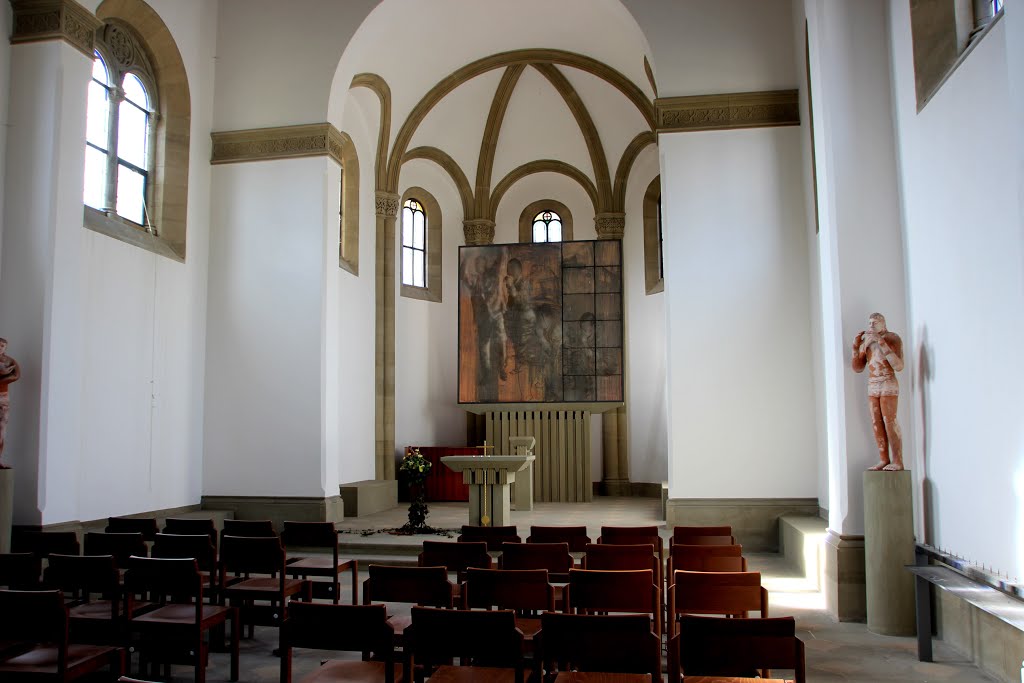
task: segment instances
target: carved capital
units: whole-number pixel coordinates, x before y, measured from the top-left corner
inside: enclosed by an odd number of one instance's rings
[[[262,160],[316,156],[329,156],[341,164],[341,136],[337,128],[328,123],[289,126],[220,132],[211,133],[213,147],[211,163],[218,164]]]
[[[375,211],[377,216],[392,217],[396,217],[398,213],[400,198],[398,194],[380,190],[375,191]]]
[[[655,101],[657,120],[657,129],[659,133],[799,125],[798,94],[796,90],[736,93],[718,95],[660,98]]]
[[[463,221],[463,226],[466,246],[475,246],[492,244],[494,239],[495,231],[495,222],[488,219],[469,219]]]
[[[624,233],[625,221],[625,214],[621,212],[606,212],[596,214],[594,219],[596,231],[599,239],[622,239]]]
[[[13,11],[13,26],[11,44],[53,40],[63,40],[84,54],[91,60],[94,55],[94,35],[103,23],[84,7],[73,0],[10,0]]]

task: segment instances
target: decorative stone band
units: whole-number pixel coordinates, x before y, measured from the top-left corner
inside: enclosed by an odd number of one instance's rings
[[[375,212],[377,216],[392,217],[397,216],[399,207],[400,198],[398,194],[380,190],[375,191]]]
[[[797,90],[785,90],[684,97],[660,98],[655,100],[658,133],[800,125]]]
[[[596,231],[599,239],[622,239],[624,234],[625,218],[625,214],[621,212],[605,212],[596,214],[594,219]]]
[[[91,60],[94,55],[94,35],[96,30],[102,26],[102,22],[87,9],[73,0],[11,0],[13,15],[13,30],[10,40],[12,44],[54,40],[63,40],[84,54]]]
[[[211,133],[213,148],[211,163],[218,164],[277,159],[322,156],[326,155],[342,164],[343,139],[338,129],[328,123],[320,123],[280,127],[241,130]]]
[[[495,222],[488,219],[468,219],[463,221],[463,226],[466,246],[488,245],[493,243],[495,232]]]

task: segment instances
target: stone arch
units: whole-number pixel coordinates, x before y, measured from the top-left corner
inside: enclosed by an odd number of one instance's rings
[[[524,208],[520,215],[518,236],[521,243],[527,243],[532,242],[532,225],[534,217],[543,210],[551,210],[558,214],[562,224],[562,241],[573,241],[573,217],[571,211],[564,203],[551,199],[543,199],[531,203]]]
[[[341,131],[339,136],[341,141],[340,151],[342,171],[340,232],[339,233],[339,266],[354,275],[358,275],[359,247],[359,206],[360,172],[356,148],[348,133]]]
[[[470,217],[473,211],[474,197],[467,176],[455,160],[444,151],[432,146],[421,146],[408,151],[403,158],[403,164],[414,159],[430,160],[437,164],[449,174],[458,189],[463,209],[464,218]]]
[[[494,221],[501,199],[511,186],[523,178],[536,173],[547,172],[559,173],[577,181],[588,195],[594,207],[595,215],[599,212],[598,192],[592,181],[576,167],[561,161],[548,159],[535,161],[524,164],[509,172],[495,187],[491,197],[489,220]]]
[[[350,88],[365,87],[374,92],[378,97],[381,109],[376,161],[375,166],[375,190],[386,190],[386,172],[391,125],[391,93],[390,88],[386,81],[379,75],[370,73],[360,73],[353,77]],[[391,191],[397,191],[397,182],[395,186]]]

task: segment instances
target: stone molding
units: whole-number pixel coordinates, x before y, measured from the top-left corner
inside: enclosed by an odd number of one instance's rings
[[[800,125],[798,90],[781,90],[727,94],[661,98],[655,100],[658,133],[738,129],[744,128]]]
[[[390,217],[396,217],[399,209],[400,198],[398,194],[380,190],[375,191],[375,214],[379,216]]]
[[[342,164],[343,139],[339,130],[328,123],[275,127],[218,132],[211,133],[213,148],[211,164],[219,164],[266,160],[323,156],[328,156]]]
[[[94,33],[102,26],[102,22],[87,9],[73,0],[10,0],[13,12],[13,28],[10,40],[11,44],[55,40],[62,40],[92,59],[94,55]]]
[[[622,239],[624,234],[625,220],[625,214],[622,212],[604,212],[596,214],[594,219],[596,231],[599,239]]]
[[[487,219],[470,219],[463,221],[463,227],[466,245],[471,246],[488,245],[493,243],[495,232],[495,221]]]

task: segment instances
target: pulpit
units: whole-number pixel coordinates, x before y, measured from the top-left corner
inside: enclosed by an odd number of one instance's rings
[[[464,483],[469,485],[469,524],[475,526],[503,526],[511,524],[511,498],[510,485],[515,482],[517,473],[529,468],[535,459],[534,455],[496,455],[490,456],[452,455],[440,459],[451,470],[462,473]]]

